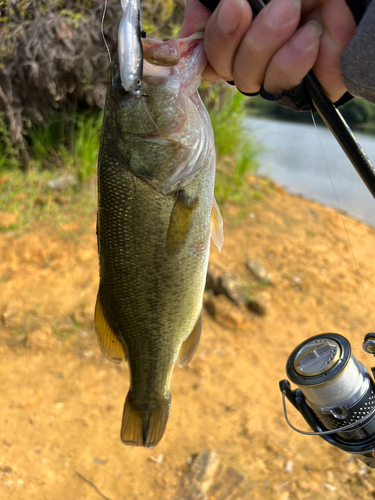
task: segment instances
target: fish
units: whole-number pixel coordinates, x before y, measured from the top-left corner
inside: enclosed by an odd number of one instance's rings
[[[95,310],[95,327],[99,345],[103,355],[116,364],[126,359],[129,365],[130,383],[124,406],[120,439],[124,444],[154,448],[163,436],[171,407],[171,375],[177,360],[180,367],[186,366],[195,354],[201,336],[203,296],[210,248],[210,236],[220,250],[223,243],[223,222],[214,196],[215,164],[215,147],[210,119],[197,91],[206,62],[203,40],[194,35],[187,39],[164,42],[145,41],[145,56],[140,98],[135,98],[123,88],[117,58],[113,61],[109,75],[98,163],[98,200],[97,227],[100,281]],[[147,50],[152,52],[151,60],[159,65],[147,61]]]

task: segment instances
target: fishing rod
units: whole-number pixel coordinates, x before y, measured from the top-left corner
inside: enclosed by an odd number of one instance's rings
[[[374,198],[375,198],[375,170],[374,166],[365,152],[356,139],[353,133],[338,110],[328,97],[319,82],[312,70],[304,77],[304,82],[307,88],[312,102],[316,110],[326,125],[335,137],[337,141]],[[267,5],[262,0],[248,0],[252,10],[254,17]],[[218,0],[200,0],[200,2],[212,11],[216,8],[219,2]]]

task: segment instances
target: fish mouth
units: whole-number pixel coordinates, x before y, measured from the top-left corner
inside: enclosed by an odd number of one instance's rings
[[[158,85],[164,82],[168,77],[174,73],[179,74],[186,94],[190,96],[198,89],[201,79],[201,75],[207,64],[207,59],[204,51],[203,40],[203,32],[199,32],[194,34],[187,38],[169,40],[165,42],[161,42],[150,39],[144,39],[143,81],[151,85]]]
[[[176,120],[172,118],[170,122],[166,124],[161,128],[155,123],[156,129],[145,134],[141,137],[146,140],[155,141],[168,138],[170,140],[178,140],[183,136],[189,125],[188,109],[191,105],[190,101],[196,93],[201,81],[201,75],[205,68],[207,63],[207,59],[204,51],[203,36],[203,31],[184,39],[175,39],[162,42],[146,39],[144,41],[144,55],[143,80],[148,84],[154,86],[160,85],[170,77],[177,77],[180,81],[179,94],[184,96],[178,101],[183,102],[184,110],[182,114],[182,119]],[[145,107],[147,107],[147,91],[142,97]]]

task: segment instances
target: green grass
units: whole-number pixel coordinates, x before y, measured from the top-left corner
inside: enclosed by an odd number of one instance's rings
[[[218,162],[218,166],[215,187],[215,195],[218,202],[221,207],[228,199],[237,202],[241,202],[249,196],[247,178],[248,174],[255,173],[258,168],[258,163],[257,159],[260,147],[248,133],[244,132],[243,123],[245,115],[245,99],[243,95],[228,86],[225,90],[225,98],[220,98],[220,87],[210,88],[206,102],[207,102],[214,134]],[[261,194],[252,193],[254,199],[261,198]]]
[[[17,221],[5,227],[0,227],[0,232],[7,233],[11,231],[17,236],[21,236],[33,223],[44,221],[58,230],[60,225],[76,220],[78,212],[83,219],[92,214],[96,206],[96,197],[95,190],[91,183],[70,187],[62,191],[53,190],[48,187],[48,181],[53,179],[60,173],[56,170],[41,170],[33,165],[24,173],[18,169],[0,173],[0,212],[5,212],[13,214]],[[85,232],[85,225],[81,224],[81,231]]]
[[[100,141],[100,137],[103,119],[103,113],[101,112],[92,116],[76,115],[75,130],[73,141],[73,148],[71,156],[72,157],[73,167],[79,181],[83,182],[91,178],[96,173],[96,169],[99,151]]]
[[[96,193],[92,180],[96,172],[103,112],[70,115],[59,113],[44,126],[33,126],[28,129],[27,144],[28,153],[31,159],[26,170],[22,171],[12,157],[9,140],[6,143],[7,132],[2,129],[3,122],[0,115],[0,138],[3,149],[0,153],[0,212],[6,212],[15,215],[16,221],[2,227],[0,218],[0,232],[12,232],[19,237],[33,222],[49,221],[57,226],[75,219],[78,212],[82,217],[95,211],[96,201]],[[68,173],[74,175],[78,181],[76,186],[71,186],[60,190],[48,188],[48,182]]]
[[[92,111],[85,113],[66,114],[62,113],[58,114],[43,126],[34,126],[29,129],[27,138],[28,142],[28,150],[37,168],[45,168],[53,170],[57,168],[64,168],[74,174],[81,183],[89,179],[95,174],[100,143],[100,139],[103,117],[103,111]]]

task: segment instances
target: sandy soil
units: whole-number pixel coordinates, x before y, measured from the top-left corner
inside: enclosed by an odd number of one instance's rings
[[[288,428],[283,417],[278,381],[285,377],[284,367],[288,355],[303,338],[322,332],[339,332],[350,340],[356,356],[369,367],[373,360],[360,349],[364,334],[374,329],[362,292],[340,214],[317,204],[288,194],[280,188],[260,179],[253,179],[262,193],[262,200],[253,200],[243,207],[227,204],[225,211],[225,242],[221,256],[213,247],[210,259],[233,272],[251,295],[268,294],[269,302],[267,314],[262,317],[236,307],[222,297],[213,299],[222,312],[215,322],[205,310],[203,335],[198,353],[186,369],[175,369],[172,381],[172,408],[164,438],[154,451],[123,446],[119,437],[122,409],[128,386],[128,369],[126,364],[115,366],[102,357],[96,343],[92,319],[98,281],[94,212],[86,221],[77,216],[76,221],[54,230],[39,223],[32,226],[32,231],[17,238],[10,232],[0,235],[0,354],[1,358],[0,391],[0,499],[94,499],[169,499],[178,493],[188,458],[202,449],[215,450],[225,463],[244,473],[254,484],[252,499],[375,499],[375,473],[350,456],[329,446],[319,438],[300,436]],[[370,309],[374,312],[375,292],[374,229],[345,216],[345,222],[355,254]],[[249,259],[259,260],[273,276],[273,285],[257,285],[245,265]],[[304,421],[290,408],[289,415],[297,425],[304,427]],[[98,490],[83,480],[79,474],[94,484]]]

